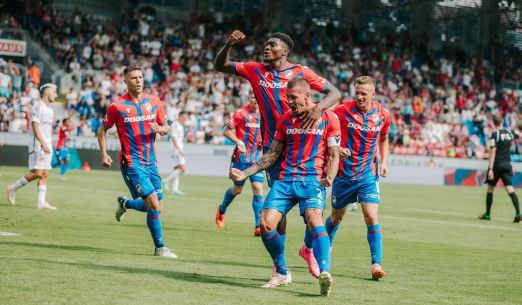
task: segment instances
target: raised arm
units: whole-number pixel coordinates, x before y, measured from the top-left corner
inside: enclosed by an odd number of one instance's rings
[[[246,37],[242,32],[238,30],[234,30],[230,36],[225,44],[218,53],[214,61],[214,67],[216,71],[232,74],[236,74],[235,66],[230,62],[229,57],[231,48],[238,43],[245,39]]]

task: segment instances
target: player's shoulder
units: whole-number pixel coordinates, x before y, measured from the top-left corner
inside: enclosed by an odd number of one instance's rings
[[[278,121],[284,122],[282,121],[292,122],[292,119],[294,119],[298,117],[290,110],[289,110],[284,113],[283,114]]]
[[[387,109],[380,103],[376,101],[372,102],[374,103],[374,107],[378,109],[378,110],[386,115],[389,115],[390,114],[388,109]]]
[[[153,103],[157,103],[161,104],[161,100],[156,96],[148,93],[144,93],[144,94],[143,98],[148,100]]]
[[[334,112],[337,113],[348,112],[352,109],[357,107],[356,102],[355,100],[349,100],[344,102],[336,108],[335,108]]]

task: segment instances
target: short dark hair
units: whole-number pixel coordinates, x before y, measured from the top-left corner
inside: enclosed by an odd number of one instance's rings
[[[299,86],[310,91],[310,86],[308,82],[305,78],[299,76],[291,79],[287,84],[287,88],[290,89]]]
[[[128,66],[124,69],[123,74],[125,76],[129,73],[137,70],[141,71],[143,75],[143,73],[142,68],[140,66],[136,65],[130,65]]]
[[[268,37],[271,38],[277,38],[284,42],[287,46],[289,50],[292,50],[293,46],[294,48],[294,43],[290,36],[284,33],[280,32],[275,32],[277,33],[273,33]]]
[[[502,115],[498,114],[497,116],[496,114],[493,118],[494,125],[497,126],[501,125],[503,122],[503,120]]]

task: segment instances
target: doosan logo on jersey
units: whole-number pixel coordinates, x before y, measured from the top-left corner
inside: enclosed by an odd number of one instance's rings
[[[132,117],[128,117],[124,118],[124,121],[125,123],[132,122],[149,121],[154,119],[154,115],[153,114],[149,114],[149,115],[140,116]]]
[[[260,124],[258,123],[246,123],[245,126],[251,128],[260,128]]]
[[[287,84],[286,82],[284,83],[277,83],[267,82],[263,80],[260,80],[259,85],[265,87],[272,88],[272,89],[276,88],[280,89],[282,88],[286,88]]]
[[[291,129],[287,129],[285,133],[289,135],[294,134],[307,134],[322,135],[324,131],[325,130],[319,129],[304,129],[295,128]]]
[[[380,131],[381,127],[382,126],[375,126],[371,127],[358,124],[356,124],[351,122],[348,124],[348,128],[351,128],[363,131],[371,131],[376,132]]]

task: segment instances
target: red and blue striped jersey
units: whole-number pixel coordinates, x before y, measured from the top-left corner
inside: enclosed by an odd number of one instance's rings
[[[56,149],[58,150],[64,148],[69,148],[70,146],[70,134],[69,127],[62,125],[59,130],[58,140],[56,145]]]
[[[296,76],[305,78],[310,85],[311,89],[322,93],[326,90],[329,83],[323,78],[319,76],[309,68],[298,64],[294,64],[286,62],[280,69],[276,70],[268,64],[255,62],[236,62],[235,67],[237,75],[246,78],[250,83],[259,106],[259,110],[261,114],[262,120],[261,128],[264,147],[270,147],[275,131],[278,120],[290,108],[287,104],[286,91],[288,81]]]
[[[257,161],[261,154],[261,144],[260,121],[260,114],[253,111],[249,104],[236,111],[231,119],[227,124],[227,128],[234,129],[236,135],[244,144],[246,148],[246,154],[240,154],[236,146],[233,157],[234,162],[247,163],[252,163]]]
[[[377,102],[373,101],[370,109],[367,113],[363,113],[358,109],[356,100],[346,102],[334,110],[339,119],[341,128],[341,147],[349,149],[352,155],[345,160],[340,162],[338,176],[350,180],[355,180],[378,175],[377,168],[377,155],[378,147],[377,142],[385,140],[388,135],[390,124],[390,112]]]
[[[155,96],[144,93],[142,99],[139,103],[134,103],[128,93],[127,93],[109,106],[103,122],[106,128],[111,128],[115,123],[121,145],[120,154],[120,166],[124,163],[130,167],[135,166],[147,166],[156,165],[156,157],[154,143],[156,135],[150,124],[155,122],[159,125],[164,125],[166,122],[166,117],[164,109],[160,100]]]
[[[311,128],[302,130],[300,118],[292,113],[292,111],[288,111],[279,119],[274,138],[276,140],[285,143],[285,148],[282,155],[281,168],[278,179],[282,181],[318,181],[324,177],[327,158],[327,146],[339,146],[340,140],[340,127],[338,118],[332,111],[328,110],[322,112],[320,121]]]

